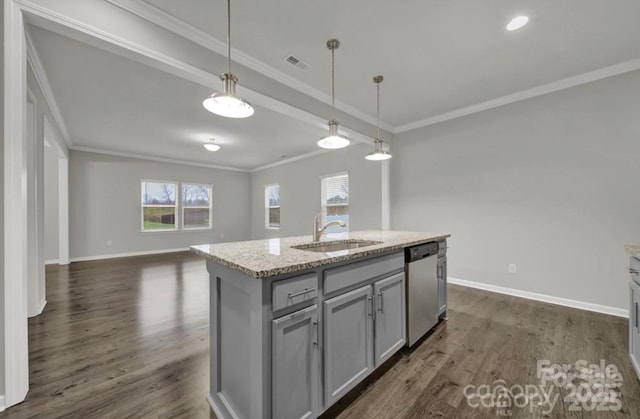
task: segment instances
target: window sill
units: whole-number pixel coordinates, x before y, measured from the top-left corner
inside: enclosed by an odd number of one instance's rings
[[[265,226],[265,230],[280,230],[280,227],[273,227]]]
[[[174,229],[170,229],[162,230],[164,229],[152,230],[140,230],[140,233],[146,234],[149,233],[153,234],[162,233],[170,233],[198,231],[206,231],[208,230],[213,231],[213,227],[205,227],[203,228],[192,228]]]

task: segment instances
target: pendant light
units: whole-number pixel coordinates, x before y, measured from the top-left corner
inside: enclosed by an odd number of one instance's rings
[[[215,152],[221,149],[221,146],[217,144],[214,141],[216,140],[213,138],[211,138],[209,142],[204,144],[203,145],[205,149],[211,152]]]
[[[377,133],[376,138],[374,142],[374,151],[366,155],[365,158],[368,160],[377,161],[390,159],[392,156],[391,154],[383,149],[383,142],[380,136],[380,120],[379,116],[380,100],[380,84],[383,80],[383,76],[374,76],[373,80],[376,85],[377,89]]]
[[[338,149],[346,147],[350,144],[350,140],[344,136],[338,133],[339,122],[335,118],[335,50],[339,47],[340,43],[337,39],[331,39],[327,41],[327,47],[331,50],[332,56],[332,114],[331,119],[328,123],[329,127],[329,135],[322,138],[317,142],[317,145],[322,148],[329,149]]]
[[[244,99],[236,95],[236,84],[238,80],[236,76],[231,73],[231,41],[230,0],[227,0],[227,42],[228,46],[227,67],[227,72],[222,74],[220,77],[223,83],[224,91],[214,93],[209,97],[204,100],[203,105],[207,110],[213,113],[224,117],[235,118],[245,118],[253,115],[254,111],[253,107]]]

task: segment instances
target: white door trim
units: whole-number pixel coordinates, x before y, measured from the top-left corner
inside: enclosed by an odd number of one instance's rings
[[[4,279],[4,360],[4,368],[5,406],[11,406],[25,399],[29,386],[27,314],[27,222],[26,163],[26,112],[27,82],[26,46],[23,13],[19,6],[12,0],[5,0],[4,5],[4,63],[5,67],[4,116]]]
[[[68,179],[69,163],[69,159],[61,152],[58,159],[58,214],[59,218],[58,223],[59,230],[58,261],[59,265],[67,265],[70,263],[69,252],[69,183]]]

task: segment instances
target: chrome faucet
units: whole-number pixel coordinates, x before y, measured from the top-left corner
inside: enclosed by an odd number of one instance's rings
[[[314,218],[313,225],[313,242],[318,242],[321,238],[326,229],[332,226],[336,225],[341,227],[345,227],[348,225],[344,221],[338,220],[332,221],[321,227],[320,226],[320,221],[322,213],[323,212],[319,212]]]

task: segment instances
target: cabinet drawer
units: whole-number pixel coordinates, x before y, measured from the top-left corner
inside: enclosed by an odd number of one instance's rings
[[[633,281],[640,285],[640,260],[634,257],[630,257],[630,263],[629,270],[631,277]]]
[[[325,271],[324,290],[325,294],[327,294],[352,286],[369,279],[385,275],[400,270],[404,268],[404,252],[400,251],[392,254],[351,264],[341,267],[330,269]]]
[[[315,301],[318,295],[318,283],[316,273],[275,282],[273,285],[272,301],[273,305],[273,311],[275,311],[305,302],[311,303]]]

